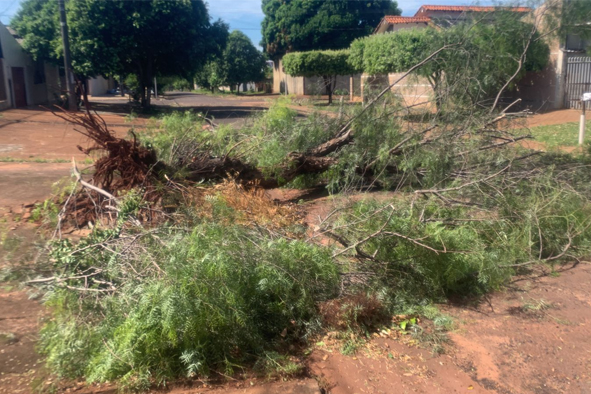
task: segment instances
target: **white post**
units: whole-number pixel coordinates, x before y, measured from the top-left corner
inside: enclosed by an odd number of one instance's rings
[[[154,88],[155,98],[158,98],[158,92],[157,83],[157,79],[158,78],[154,77]]]
[[[586,102],[585,100],[581,100],[582,110],[580,118],[579,139],[579,145],[583,145],[584,141],[585,134],[586,120],[585,109],[586,111]]]

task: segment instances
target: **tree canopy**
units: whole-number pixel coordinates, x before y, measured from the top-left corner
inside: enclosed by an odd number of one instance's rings
[[[285,55],[282,61],[286,73],[292,76],[315,77],[322,77],[329,97],[329,105],[332,101],[332,97],[335,87],[337,75],[349,75],[355,73],[355,69],[349,64],[349,50],[328,50],[321,51],[296,52]]]
[[[243,33],[239,31],[233,31],[229,37],[227,45],[223,53],[223,60],[225,71],[225,81],[232,87],[239,84],[254,81],[261,81],[264,77],[264,72],[266,65],[265,59],[262,53],[254,46],[249,38]]]
[[[265,15],[262,25],[262,32],[263,38],[261,44],[268,55],[276,60],[288,52],[347,48],[354,39],[365,36],[371,33],[385,15],[400,15],[401,11],[398,7],[397,2],[392,0],[369,0],[365,1],[349,0],[262,0],[262,8]]]
[[[113,0],[109,1],[93,0],[71,0],[66,3],[69,28],[73,71],[80,76],[87,77],[109,74],[136,75],[141,88],[142,105],[149,105],[149,88],[155,75],[175,75],[189,77],[205,62],[208,53],[219,51],[226,43],[218,43],[225,38],[223,32],[228,27],[220,21],[212,24],[206,7],[202,0],[187,0],[171,1],[159,0],[137,1]],[[34,58],[59,63],[62,52],[56,2],[49,0],[26,0],[18,13],[11,22],[12,27],[24,38],[23,46]]]

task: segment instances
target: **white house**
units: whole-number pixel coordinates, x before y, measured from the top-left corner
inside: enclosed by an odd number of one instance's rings
[[[43,62],[35,62],[23,49],[15,32],[11,29],[0,23],[0,109],[15,108],[53,103],[60,96],[60,77],[58,68]]]

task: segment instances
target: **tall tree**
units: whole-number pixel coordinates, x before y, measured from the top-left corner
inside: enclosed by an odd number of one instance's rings
[[[176,75],[190,78],[205,61],[208,53],[217,51],[226,44],[216,42],[225,35],[219,33],[228,27],[220,21],[212,24],[206,7],[202,0],[179,0],[175,1],[155,0],[109,0],[68,0],[67,8],[72,55],[72,65],[75,73],[86,78],[103,74],[135,74],[139,82],[142,106],[150,106],[149,88],[155,75]],[[37,58],[56,62],[60,58],[59,24],[57,20],[57,8],[52,0],[26,0],[11,24],[24,40],[23,47]]]
[[[262,0],[262,8],[265,15],[262,25],[262,32],[263,38],[261,44],[268,55],[275,59],[282,57],[286,52],[347,48],[354,39],[370,34],[385,15],[400,15],[401,11],[398,7],[397,2],[392,0],[368,0],[364,1],[354,0]]]
[[[239,31],[233,31],[229,37],[227,45],[224,51],[223,59],[225,71],[225,82],[230,85],[232,91],[235,85],[248,82],[256,82],[264,79],[264,72],[266,65],[265,59],[262,53],[254,46],[249,38],[243,33]]]

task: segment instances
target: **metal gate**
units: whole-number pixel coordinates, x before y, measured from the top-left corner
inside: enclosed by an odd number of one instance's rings
[[[571,57],[567,59],[566,81],[565,98],[565,108],[581,109],[580,99],[583,93],[591,92],[591,57],[581,56]]]

